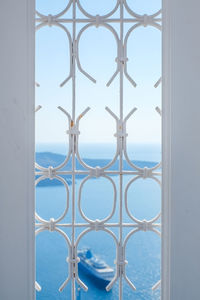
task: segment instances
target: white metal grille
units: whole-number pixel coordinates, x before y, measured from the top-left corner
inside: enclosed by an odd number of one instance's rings
[[[72,299],[76,299],[75,283],[79,285],[87,292],[87,286],[79,279],[78,268],[79,259],[77,256],[77,248],[80,241],[84,235],[91,231],[104,231],[112,237],[116,246],[116,272],[114,278],[106,288],[109,291],[117,280],[119,283],[119,299],[122,299],[122,279],[124,278],[130,287],[135,291],[136,288],[133,282],[131,282],[126,273],[126,249],[127,243],[130,237],[139,231],[152,231],[160,236],[160,224],[156,223],[160,217],[160,213],[151,220],[139,220],[130,212],[127,201],[127,195],[130,185],[140,178],[150,178],[160,184],[160,163],[152,168],[141,168],[134,164],[130,159],[127,152],[127,136],[126,125],[128,120],[135,112],[137,108],[133,108],[125,117],[123,111],[124,102],[123,95],[124,76],[129,80],[133,87],[137,87],[135,81],[129,74],[127,68],[128,63],[127,52],[127,45],[130,34],[140,26],[152,26],[161,31],[161,10],[158,11],[151,15],[140,15],[134,12],[128,5],[127,0],[116,0],[116,4],[113,10],[105,15],[92,15],[86,11],[82,6],[80,0],[70,0],[65,9],[56,15],[44,15],[37,11],[36,14],[36,31],[45,26],[56,26],[62,29],[67,35],[69,43],[70,55],[70,71],[68,77],[60,84],[61,88],[65,84],[72,79],[72,109],[71,113],[67,112],[64,108],[58,107],[61,112],[65,114],[68,125],[69,148],[64,162],[60,165],[54,168],[51,166],[45,168],[36,163],[36,175],[39,176],[36,180],[36,186],[41,180],[57,178],[66,187],[67,199],[66,207],[62,215],[57,219],[46,220],[42,218],[36,213],[36,235],[43,231],[55,231],[63,236],[69,248],[69,254],[68,261],[69,273],[68,277],[59,288],[61,292],[70,281],[72,285]],[[79,155],[79,139],[81,122],[81,118],[85,117],[90,108],[86,108],[78,117],[76,114],[76,71],[82,72],[89,80],[95,83],[95,79],[83,69],[79,57],[79,43],[82,33],[92,26],[98,27],[103,26],[114,35],[117,46],[116,70],[106,85],[109,87],[119,73],[119,85],[120,93],[119,100],[120,112],[119,116],[115,115],[107,106],[106,109],[116,123],[116,152],[109,164],[102,168],[98,167],[94,168],[86,164]],[[103,177],[110,181],[113,187],[114,195],[112,210],[108,216],[101,220],[93,220],[88,218],[84,213],[82,209],[81,202],[82,189],[85,183],[92,177]],[[81,174],[86,176],[81,183],[79,190],[77,203],[76,205],[75,177]],[[72,175],[72,188],[71,203],[70,202],[69,187],[62,175]],[[72,211],[72,221],[66,224],[60,223],[66,215],[71,204]],[[79,211],[86,223],[77,223],[76,218],[75,209],[77,204]],[[123,203],[125,204],[126,212],[131,219],[133,223],[125,223],[122,209]],[[109,222],[116,210],[117,205],[119,208],[119,220],[115,223]],[[132,178],[123,191],[123,175],[131,175]],[[119,175],[119,193],[117,202],[117,186],[110,175]],[[114,171],[109,168],[119,159],[119,167],[118,171]],[[67,165],[70,159],[72,160],[72,168],[68,171],[60,170]],[[124,170],[123,165],[124,158],[133,170]],[[124,23],[133,24],[125,35],[124,33]],[[72,233],[70,238],[61,228],[71,228]],[[76,170],[76,158],[84,168],[84,170]],[[127,236],[123,239],[123,227],[131,229]],[[119,35],[112,25],[114,23],[120,24],[120,33]],[[72,18],[66,18],[65,14],[72,6]],[[77,8],[82,12],[85,18],[77,18]],[[72,24],[72,34],[65,26],[66,22]],[[82,231],[76,240],[75,234],[77,228],[82,228]],[[83,24],[82,29],[77,33],[77,23]],[[112,230],[112,228],[119,228],[119,233],[117,236]],[[36,282],[35,286],[38,291],[41,289],[40,285]],[[124,17],[125,10],[130,14],[129,18]],[[160,281],[151,288],[155,289],[160,285]],[[155,84],[156,88],[161,82],[160,78]],[[119,11],[119,19],[114,16],[117,11]],[[161,111],[157,106],[156,110],[161,116]],[[36,112],[42,107],[38,106]]]

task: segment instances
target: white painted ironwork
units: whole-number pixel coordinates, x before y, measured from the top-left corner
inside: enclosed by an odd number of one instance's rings
[[[133,86],[136,87],[136,83],[133,78],[129,75],[128,70],[127,46],[130,35],[135,29],[141,26],[152,26],[161,31],[161,10],[151,15],[140,15],[134,12],[128,5],[127,0],[116,0],[116,4],[112,11],[104,15],[92,15],[85,10],[82,6],[80,0],[69,0],[65,9],[56,15],[44,15],[36,10],[36,31],[45,26],[56,26],[63,30],[67,36],[69,44],[70,62],[70,70],[68,75],[59,86],[63,87],[69,80],[72,80],[72,110],[71,114],[59,105],[58,109],[66,115],[68,123],[68,128],[67,132],[69,141],[69,150],[63,163],[56,167],[49,166],[48,168],[42,167],[36,163],[36,175],[39,176],[36,180],[36,185],[41,181],[47,179],[56,179],[63,183],[66,190],[66,205],[63,214],[57,219],[46,220],[42,218],[36,213],[36,235],[47,230],[51,232],[55,231],[63,236],[67,244],[69,252],[68,263],[69,273],[68,277],[61,285],[59,289],[61,292],[70,281],[72,285],[72,299],[76,300],[75,282],[87,292],[87,286],[79,279],[78,268],[79,259],[77,256],[77,249],[80,241],[89,231],[103,231],[110,235],[115,243],[116,247],[116,272],[114,278],[106,288],[108,292],[117,280],[119,283],[119,299],[122,299],[123,277],[133,290],[137,289],[128,277],[126,273],[126,249],[127,243],[130,237],[139,231],[151,231],[160,236],[160,223],[156,223],[162,214],[159,214],[150,220],[139,220],[130,212],[127,200],[127,194],[130,187],[137,180],[141,178],[145,179],[149,178],[161,185],[159,177],[161,175],[160,171],[161,163],[151,168],[141,168],[134,164],[130,159],[127,152],[127,137],[126,124],[129,118],[138,110],[134,107],[125,118],[123,110],[123,94],[124,76],[128,79]],[[86,30],[93,26],[97,28],[101,26],[104,27],[112,33],[115,38],[117,46],[116,70],[106,85],[109,87],[119,73],[120,96],[119,101],[120,111],[119,116],[115,115],[113,111],[107,107],[105,109],[116,120],[116,152],[113,158],[106,166],[93,168],[84,162],[80,156],[79,151],[79,130],[81,118],[85,116],[90,109],[89,106],[76,118],[76,72],[79,71],[85,75],[88,79],[95,83],[95,79],[83,69],[79,56],[79,44],[81,36]],[[84,213],[82,209],[82,190],[85,183],[92,177],[102,177],[111,182],[114,192],[112,209],[109,215],[103,219],[99,220],[89,219]],[[88,175],[83,180],[80,186],[78,196],[78,211],[85,221],[85,223],[78,223],[76,220],[75,207],[75,183],[76,175]],[[69,188],[67,182],[61,176],[64,175],[72,175],[72,192],[71,199],[72,219],[71,223],[59,223],[67,214],[69,207]],[[133,222],[125,224],[122,207],[124,201],[126,212]],[[110,175],[119,175],[119,194],[117,203],[117,190],[116,185]],[[117,205],[119,209],[119,218],[118,222],[114,223],[109,222],[115,212]],[[133,176],[123,191],[123,175],[129,175]],[[119,167],[118,172],[108,169],[119,159]],[[60,170],[69,163],[70,157],[72,161],[71,170],[66,171]],[[123,165],[124,158],[133,170],[124,170]],[[72,233],[70,238],[61,228],[72,228]],[[124,23],[133,24],[125,35],[124,33]],[[63,15],[72,7],[72,18],[67,18]],[[84,168],[84,170],[76,170],[76,158]],[[76,18],[77,8],[84,14],[84,18]],[[112,25],[116,23],[120,24],[120,33],[119,35]],[[72,35],[64,25],[68,23],[72,23]],[[131,230],[124,239],[122,234],[125,227]],[[75,233],[76,228],[82,228],[82,231],[76,240]],[[84,25],[81,30],[77,33],[77,24],[80,23]],[[112,228],[119,228],[119,233],[118,237],[112,230]],[[36,281],[35,288],[39,291],[41,290],[41,286]],[[112,17],[118,10],[120,14],[120,18]],[[124,17],[124,9],[130,14],[129,18]],[[160,280],[152,288],[154,291],[160,284]],[[161,82],[161,78],[154,85],[156,88]],[[157,106],[156,110],[161,116],[161,111]],[[36,112],[40,110],[42,106],[37,106]],[[38,82],[35,86],[39,86]]]

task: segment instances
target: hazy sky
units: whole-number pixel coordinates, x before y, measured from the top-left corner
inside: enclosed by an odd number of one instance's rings
[[[92,83],[77,70],[76,116],[88,106],[92,108],[81,122],[81,132],[80,141],[85,143],[92,142],[110,142],[114,141],[115,124],[112,118],[105,110],[105,106],[110,107],[118,116],[119,112],[119,75],[109,87],[105,87],[107,82],[116,70],[116,64],[115,60],[117,53],[116,41],[110,31],[102,27],[90,27],[82,36],[80,42],[80,60],[83,68],[97,80],[96,84]],[[154,84],[159,78],[161,74],[161,33],[153,27],[141,27],[131,33],[128,43],[128,71],[137,83],[136,89],[124,78],[124,116],[135,106],[138,110],[128,123],[127,128],[129,136],[127,141],[138,143],[160,143],[160,117],[155,111],[155,107],[161,105],[161,88],[154,89]],[[36,80],[41,86],[36,89],[36,105],[41,104],[44,108],[36,114],[36,142],[64,142],[66,137],[67,121],[64,115],[57,108],[58,104],[62,106],[71,114],[72,90],[72,80],[60,89],[59,85],[69,74],[69,44],[66,32],[56,27],[44,27],[36,33]],[[106,13],[114,7],[116,0],[82,0],[81,5],[93,15]],[[160,9],[160,0],[126,0],[130,7],[140,14],[151,14]],[[67,0],[37,0],[36,8],[43,14],[56,14],[66,6]],[[113,26],[119,33],[119,25]],[[130,26],[125,25],[125,34]],[[71,10],[67,13],[67,17],[71,17]],[[77,25],[78,32],[83,25]],[[71,33],[71,25],[67,25],[68,29]],[[76,13],[81,17],[80,11]]]

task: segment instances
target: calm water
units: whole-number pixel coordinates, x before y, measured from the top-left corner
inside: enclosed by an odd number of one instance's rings
[[[127,245],[126,253],[126,257],[128,264],[126,268],[129,279],[135,284],[137,291],[133,292],[125,282],[123,291],[124,299],[143,299],[147,300],[152,299],[160,299],[160,289],[152,293],[151,288],[160,278],[160,239],[155,233],[149,232],[138,232],[131,237]],[[42,291],[37,294],[37,300],[71,299],[71,285],[69,284],[62,293],[59,293],[58,288],[67,277],[68,271],[68,267],[66,261],[68,254],[68,249],[63,237],[57,233],[45,232],[38,235],[36,242],[36,260],[37,266],[36,270],[37,280],[42,286]],[[144,219],[150,219],[158,213],[161,207],[161,192],[157,183],[150,179],[140,179],[131,185],[128,194],[128,205],[130,210],[137,218]],[[109,181],[103,178],[92,179],[85,184],[82,195],[82,208],[84,212],[89,218],[96,219],[101,219],[108,215],[112,208],[113,200],[113,191],[112,186]],[[57,218],[62,214],[66,204],[66,192],[63,186],[47,186],[36,188],[36,208],[38,213],[44,218],[49,219],[50,217]],[[102,257],[108,264],[114,267],[115,253],[115,246],[111,236],[103,232],[91,232],[83,237],[79,245],[80,249],[85,246],[91,247],[95,253]],[[84,275],[84,273],[80,273],[80,278],[85,282],[89,289],[87,293],[81,291],[81,299],[113,300],[118,299],[118,284],[116,284],[110,292],[107,292],[94,283],[89,277]],[[160,157],[160,151],[158,146],[154,145],[138,145],[130,149],[130,159],[150,161],[159,161]],[[82,157],[93,158],[111,158],[114,152],[111,144],[104,147],[104,154],[98,146],[84,145],[80,150]],[[38,145],[36,151],[49,151],[63,154],[65,150],[64,145]],[[117,222],[119,217],[118,202],[117,198],[117,208],[113,217],[109,222]],[[70,207],[65,219],[61,222],[71,222],[71,201]],[[76,218],[77,222],[84,222],[77,208],[76,211]],[[124,222],[130,222],[130,220],[123,207],[123,214]],[[76,179],[76,196],[78,193],[81,179]],[[118,175],[112,178],[118,187],[119,182]],[[132,177],[126,176],[124,179],[124,187]],[[124,237],[128,234],[129,230],[125,228],[123,232]],[[118,237],[118,230],[113,229],[114,234]],[[76,237],[82,231],[77,228]],[[71,233],[69,229],[64,231],[70,236]]]

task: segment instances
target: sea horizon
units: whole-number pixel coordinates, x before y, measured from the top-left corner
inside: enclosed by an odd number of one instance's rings
[[[127,143],[127,152],[131,160],[151,161],[158,162],[161,160],[161,145],[158,143],[147,143],[149,144],[141,143]],[[110,159],[114,156],[116,149],[116,144],[112,143],[80,143],[79,146],[79,150],[81,157],[86,158],[94,158]],[[36,143],[35,150],[37,152],[50,152],[59,154],[66,155],[68,148],[68,143],[62,143]]]

